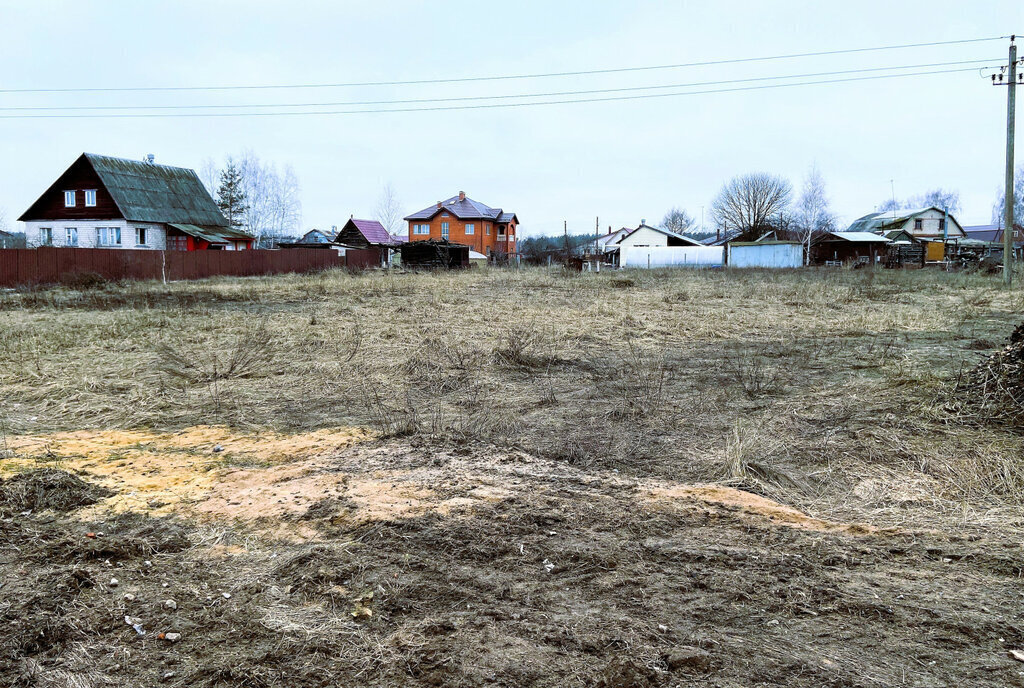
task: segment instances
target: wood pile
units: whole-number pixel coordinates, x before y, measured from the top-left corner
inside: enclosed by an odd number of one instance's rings
[[[956,390],[958,399],[983,420],[990,422],[1005,423],[1024,427],[1024,321],[1010,335],[1009,342],[1004,348],[989,356],[961,377],[957,384]]]

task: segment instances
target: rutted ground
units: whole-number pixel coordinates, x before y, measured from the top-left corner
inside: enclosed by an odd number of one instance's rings
[[[1024,646],[1021,543],[829,522],[755,494],[720,485],[688,485],[579,468],[515,451],[378,440],[344,429],[301,435],[266,435],[262,442],[218,428],[197,428],[178,433],[95,433],[8,439],[16,451],[5,472],[57,465],[115,493],[90,495],[95,504],[62,512],[48,510],[1,520],[7,541],[22,543],[0,553],[3,593],[0,683],[16,685],[167,685],[188,686],[459,685],[751,686],[1024,685],[1021,665],[1007,651]],[[164,481],[177,485],[168,502]],[[124,621],[140,622],[144,636]]]

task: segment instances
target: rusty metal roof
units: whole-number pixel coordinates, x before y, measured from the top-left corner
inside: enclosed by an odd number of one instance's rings
[[[200,180],[194,170],[87,153],[83,156],[89,161],[125,218],[131,221],[166,223],[177,223],[227,228],[229,224]]]

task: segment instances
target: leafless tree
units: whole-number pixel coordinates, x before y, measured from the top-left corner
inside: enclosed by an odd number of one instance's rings
[[[666,214],[662,221],[661,228],[672,231],[679,234],[685,233],[692,229],[696,224],[694,219],[687,211],[673,206]]]
[[[792,194],[792,188],[790,182],[778,176],[765,173],[754,173],[733,178],[723,186],[713,203],[712,214],[718,225],[727,229],[740,229],[740,239],[756,239],[758,235],[772,226],[772,221],[782,215],[790,205]]]
[[[959,192],[954,190],[948,190],[937,188],[908,199],[908,206],[913,208],[930,207],[935,207],[952,214],[958,213],[961,209]]]
[[[834,231],[837,219],[831,210],[824,179],[817,165],[813,165],[805,176],[801,193],[796,205],[796,226],[800,234],[801,240],[805,247],[805,264],[809,260],[811,243],[815,237],[825,232]]]
[[[219,184],[220,170],[215,162],[212,158],[205,158],[202,163],[199,174],[200,179],[206,189],[210,195],[216,197],[217,190]]]
[[[1014,224],[1024,225],[1024,163],[1017,168],[1014,180]],[[992,217],[992,222],[999,226],[1003,225],[1005,217],[1005,191],[1001,189],[993,206]]]
[[[936,188],[922,194],[912,196],[902,201],[894,198],[888,199],[877,207],[877,212],[886,212],[922,208],[935,207],[952,214],[958,213],[961,209],[959,192],[954,190],[947,190],[940,188]]]
[[[377,221],[381,223],[389,233],[396,234],[401,224],[403,214],[400,202],[394,189],[389,182],[383,188],[374,211],[374,216]]]
[[[298,230],[301,220],[301,206],[299,182],[293,168],[287,164],[280,173],[274,163],[264,162],[252,150],[245,150],[242,155],[234,159],[241,176],[241,187],[246,201],[243,228],[255,238],[258,247],[274,244],[278,239],[292,235]],[[208,176],[218,177],[216,165],[210,160],[206,160],[201,169],[201,178],[206,185]]]

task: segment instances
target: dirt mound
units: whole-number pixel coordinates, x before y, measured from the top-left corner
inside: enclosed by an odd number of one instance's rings
[[[983,421],[1018,425],[1024,424],[1024,321],[1013,330],[1005,347],[988,357],[960,378],[956,387],[956,398]]]
[[[89,483],[65,471],[48,468],[21,473],[5,480],[0,477],[0,515],[7,515],[29,511],[36,511],[50,509],[61,512],[67,512],[80,507],[94,504],[100,500],[114,493],[103,487]]]

